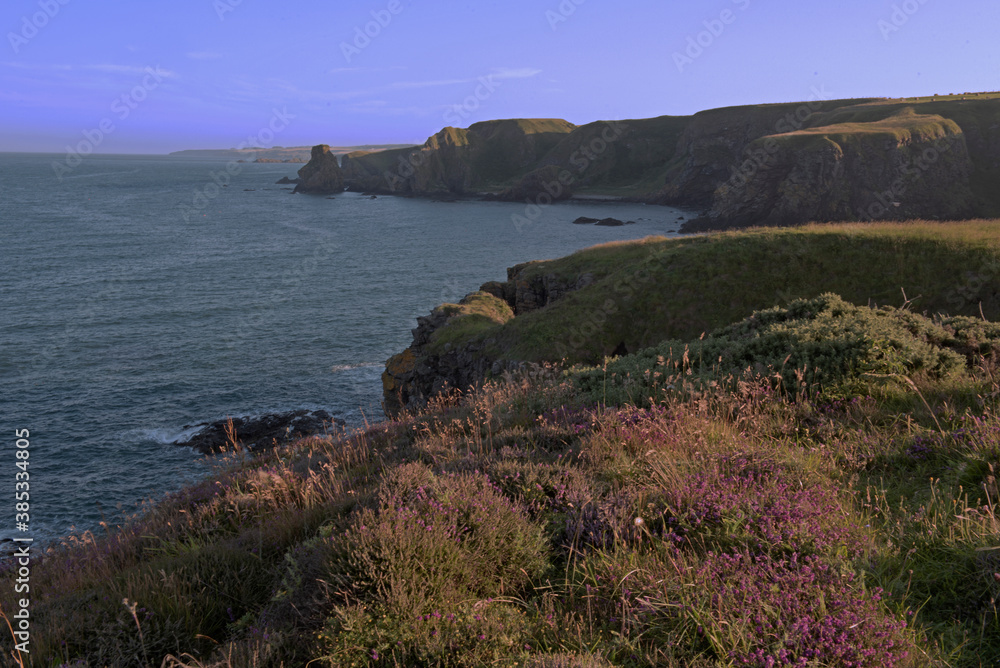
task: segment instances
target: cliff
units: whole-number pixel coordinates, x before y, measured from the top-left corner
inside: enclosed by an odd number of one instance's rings
[[[417,148],[351,152],[343,158],[344,183],[349,190],[408,195],[482,196],[496,200],[530,202],[567,199],[576,195],[599,195],[700,209],[703,216],[687,225],[690,230],[805,223],[811,221],[946,219],[1000,215],[1000,100],[995,93],[938,98],[837,100],[733,107],[700,112],[692,116],[597,122],[579,126],[558,119],[514,119],[477,123],[466,129],[446,127]]]
[[[317,145],[312,148],[310,161],[298,171],[299,180],[293,192],[298,193],[330,194],[342,192],[344,188],[344,177],[336,156],[330,149],[329,145]]]
[[[750,143],[745,152],[762,157],[745,165],[714,191],[708,218],[712,221],[725,221],[729,226],[797,224],[805,220],[823,221],[916,218],[954,219],[972,216],[976,209],[970,180],[975,170],[963,131],[957,123],[937,115],[918,114],[908,106],[882,121],[866,123],[842,123],[768,136]]]
[[[534,167],[539,160],[553,148],[562,136],[572,131],[576,126],[563,120],[543,119],[513,119],[475,123],[467,129],[447,127],[431,137],[420,148],[378,152],[355,152],[345,156],[343,166],[350,189],[393,194],[432,194],[437,193],[468,194],[519,178]]]
[[[650,238],[635,242],[597,246],[557,260],[525,263],[508,269],[506,281],[487,282],[457,305],[445,305],[419,320],[411,346],[388,361],[383,376],[384,402],[389,413],[422,405],[427,399],[450,389],[463,390],[528,363],[601,364],[606,357],[634,353],[668,340],[689,340],[772,305],[834,292],[856,305],[900,305],[908,295],[916,312],[1000,318],[1000,228],[995,220],[964,223],[913,222],[867,226],[856,224],[822,225],[753,231],[684,239]]]
[[[413,340],[407,349],[389,359],[382,377],[384,402],[388,413],[423,405],[429,398],[455,389],[464,390],[478,383],[488,375],[496,375],[520,367],[519,361],[502,358],[497,339],[481,335],[507,323],[516,316],[545,307],[573,291],[583,288],[594,281],[594,273],[586,271],[579,274],[546,271],[547,263],[528,262],[508,269],[506,282],[488,282],[456,304],[444,304],[433,310],[431,314],[417,319],[418,326],[412,330]]]

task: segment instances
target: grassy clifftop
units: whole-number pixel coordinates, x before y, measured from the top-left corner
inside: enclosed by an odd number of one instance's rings
[[[985,314],[988,319],[1000,318],[1000,221],[973,221],[964,223],[834,224],[782,229],[766,229],[682,239],[649,238],[642,241],[610,244],[583,250],[563,259],[527,264],[513,280],[527,286],[546,277],[551,282],[573,283],[576,276],[587,275],[589,284],[544,307],[479,332],[498,358],[533,361],[595,362],[615,352],[633,352],[666,339],[688,339],[748,316],[753,311],[830,291],[855,304],[900,305],[909,298],[913,311],[969,315]]]
[[[919,312],[942,304],[952,312],[997,314],[997,226],[975,222],[959,225],[832,226],[609,245],[513,269],[509,281],[440,308],[417,329],[428,355],[445,355],[472,339],[500,348],[518,325],[532,354],[572,344],[574,335],[615,343],[619,329],[661,344],[593,367],[531,367],[467,393],[439,397],[424,408],[348,434],[310,438],[253,459],[237,447],[214,477],[34,560],[31,571],[31,651],[23,665],[260,668],[299,666],[515,666],[527,668],[850,666],[861,668],[982,668],[1000,661],[1000,572],[997,468],[1000,464],[1000,326],[973,315],[933,318]],[[9,618],[18,608],[13,564],[0,571],[0,609]],[[901,282],[929,291],[902,307],[869,307],[868,297],[892,303]],[[671,311],[684,307],[699,320],[672,325]],[[854,303],[828,293],[832,280]],[[723,323],[701,338],[700,323]]]

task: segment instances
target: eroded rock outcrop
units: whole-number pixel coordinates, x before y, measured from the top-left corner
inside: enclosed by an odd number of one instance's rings
[[[487,282],[476,292],[469,294],[457,304],[445,304],[434,309],[430,315],[417,318],[418,326],[412,330],[413,340],[407,349],[389,359],[382,377],[384,406],[388,415],[395,415],[402,409],[420,407],[431,397],[453,390],[465,391],[488,377],[519,368],[519,363],[501,359],[502,355],[495,339],[476,335],[514,317],[549,305],[574,291],[590,285],[596,278],[589,272],[566,276],[544,271],[545,262],[529,262],[509,268],[507,282]]]
[[[184,430],[200,428],[195,434],[177,445],[194,448],[204,454],[214,454],[231,449],[235,446],[245,448],[255,453],[284,445],[294,440],[312,435],[332,433],[340,430],[346,423],[324,411],[297,410],[281,413],[256,416],[230,418],[208,423],[185,425]]]
[[[298,171],[298,183],[293,192],[298,193],[324,194],[325,195],[338,193],[344,191],[344,175],[335,155],[330,150],[330,146],[324,145],[313,146],[310,161]]]
[[[482,380],[488,372],[499,373],[509,367],[496,362],[491,346],[496,342],[489,339],[478,341],[475,333],[505,322],[514,316],[507,303],[488,293],[480,291],[468,295],[457,304],[445,304],[434,309],[431,314],[417,319],[418,326],[412,330],[413,341],[407,349],[389,359],[382,376],[384,408],[388,415],[394,415],[403,409],[421,407],[431,397],[454,390],[464,391]]]

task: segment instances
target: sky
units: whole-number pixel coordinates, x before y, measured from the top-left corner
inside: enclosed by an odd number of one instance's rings
[[[444,126],[466,127],[478,121],[502,118],[562,118],[575,123],[686,114],[722,106],[822,99],[911,96],[1000,89],[1000,3],[992,0],[846,0],[835,2],[793,0],[517,0],[466,2],[452,0],[181,0],[4,0],[0,13],[0,151],[67,152],[82,144],[97,153],[158,153],[203,148],[421,143]]]

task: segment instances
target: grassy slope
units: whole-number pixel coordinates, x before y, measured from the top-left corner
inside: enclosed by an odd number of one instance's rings
[[[593,405],[604,382],[577,385],[558,373],[544,371],[342,437],[313,438],[255,460],[237,454],[215,478],[187,489],[101,536],[87,536],[32,564],[32,664],[244,668],[289,666],[514,665],[530,668],[765,665],[781,657],[827,666],[979,668],[1000,660],[1000,634],[995,467],[1000,464],[1000,369],[995,358],[973,357],[938,377],[900,366],[900,378],[856,376],[853,396],[781,395],[762,377],[721,378],[718,385],[691,385],[686,368],[649,368],[651,381],[670,390],[650,407]],[[930,267],[915,274],[921,281],[968,254],[996,257],[996,234],[986,222],[951,226],[828,227],[686,240],[655,260],[680,281],[685,254],[706,265],[701,276],[733,271],[739,259],[778,257],[806,277],[823,252],[838,258],[880,260],[890,278],[902,270],[889,250]],[[667,241],[599,247],[567,258],[568,267],[611,277],[624,259],[633,270]],[[753,291],[745,286],[727,299],[697,301],[705,320],[725,320]],[[460,306],[473,318],[506,320],[510,315],[481,295]],[[7,616],[15,612],[14,572],[0,573],[0,605]],[[645,289],[618,316],[636,324],[655,293]],[[759,316],[728,330],[730,335],[758,327]],[[721,280],[728,291],[750,275]]]
[[[995,220],[960,223],[844,224],[758,230],[682,239],[651,238],[638,242],[605,245],[582,251],[561,260],[535,263],[529,273],[577,276],[585,271],[593,274],[596,282],[543,309],[519,316],[504,326],[482,332],[481,337],[498,339],[498,352],[507,358],[534,361],[567,359],[571,362],[596,362],[623,343],[631,352],[669,338],[688,339],[740,319],[755,310],[831,291],[856,304],[903,304],[903,290],[915,311],[978,315],[980,300],[988,319],[1000,317],[1000,301],[995,288],[1000,272],[1000,226]]]
[[[948,133],[956,134],[961,131],[959,125],[938,115],[917,114],[912,107],[908,107],[886,118],[877,120],[832,123],[775,136],[780,137],[807,136],[825,136],[838,143],[859,135],[881,136],[900,143],[908,143],[912,141],[925,141],[943,136]]]
[[[555,164],[570,170],[576,179],[576,188],[578,193],[640,198],[651,196],[662,188],[671,162],[677,157],[675,153],[680,138],[690,121],[690,117],[661,116],[656,118],[608,122],[600,121],[581,126],[564,138],[540,161],[540,165]],[[621,130],[621,135],[609,143],[604,142],[609,127]],[[580,163],[583,148],[589,149],[595,157]],[[590,147],[600,147],[606,144],[607,148],[599,153]]]

